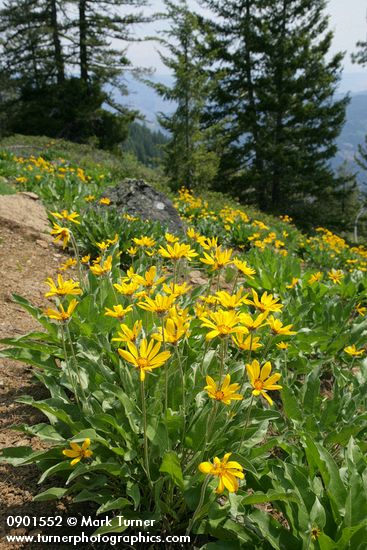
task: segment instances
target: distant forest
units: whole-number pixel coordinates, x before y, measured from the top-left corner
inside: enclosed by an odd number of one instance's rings
[[[346,111],[350,98],[337,93],[343,67],[343,52],[331,54],[332,34],[325,0],[200,0],[207,13],[205,17],[190,9],[186,0],[164,0],[162,12],[146,16],[147,0],[5,0],[0,11],[0,135],[19,133],[63,138],[119,152],[127,150],[151,167],[160,165],[171,188],[205,189],[228,192],[242,202],[253,204],[267,212],[288,214],[307,224],[331,222],[343,226],[365,199],[360,194],[354,174],[347,166],[332,167],[338,149],[337,142],[346,120]],[[156,38],[162,60],[172,78],[171,84],[154,81],[139,67],[134,67],[128,57],[128,47],[136,38],[136,28],[156,20],[166,21]],[[160,97],[175,107],[172,113],[157,113],[162,132],[152,133],[139,123],[140,113],[127,107],[124,98],[129,92],[123,77],[127,74],[135,76],[153,88]],[[367,150],[364,136],[360,136],[356,161],[362,171],[367,167]],[[352,60],[364,67],[367,63],[367,43],[359,42]]]
[[[169,138],[159,131],[152,131],[145,125],[134,122],[128,126],[128,134],[126,139],[121,146],[123,151],[133,153],[140,162],[152,168],[159,166],[162,162],[164,154],[162,146],[163,146],[169,142]]]

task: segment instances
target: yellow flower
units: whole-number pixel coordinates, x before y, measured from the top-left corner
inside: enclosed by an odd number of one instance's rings
[[[289,348],[289,344],[282,341],[278,343],[275,345],[279,348],[277,349],[286,350]]]
[[[157,270],[156,266],[151,266],[146,272],[143,276],[136,274],[132,274],[132,280],[141,285],[149,289],[153,289],[153,288],[161,283],[165,280],[165,276],[157,277]]]
[[[127,249],[127,253],[131,256],[135,256],[137,254],[138,250],[138,248],[136,247],[131,246],[131,247]]]
[[[292,277],[292,282],[290,284],[286,285],[286,288],[291,289],[292,289],[298,284],[299,280],[299,278]]]
[[[321,280],[323,276],[322,272],[317,272],[313,274],[312,274],[307,283],[311,285]]]
[[[64,271],[71,267],[75,266],[77,264],[77,260],[73,258],[70,258],[60,266],[59,271]]]
[[[247,335],[246,337],[242,334],[237,334],[232,336],[233,341],[237,347],[244,351],[255,351],[261,347],[263,346],[260,342],[259,343],[260,339],[259,337],[252,337],[251,339],[251,335]]]
[[[240,313],[240,315],[241,323],[248,328],[249,332],[254,331],[266,325],[266,323],[264,322],[268,315],[268,311],[263,313],[259,314],[256,319],[253,319],[251,315],[247,313]]]
[[[86,202],[91,202],[95,200],[96,199],[95,195],[90,195],[92,194],[85,196],[84,199]]]
[[[107,243],[110,245],[116,244],[118,242],[119,238],[118,234],[116,233],[113,239],[107,239]]]
[[[204,237],[202,241],[199,243],[204,249],[208,250],[212,249],[216,249],[218,246],[218,238],[216,237],[211,238],[205,237]]]
[[[312,527],[311,532],[311,539],[315,541],[318,539],[321,532],[321,529],[315,526],[316,527]]]
[[[100,242],[97,242],[95,243],[98,248],[102,251],[104,251],[108,249],[109,245],[109,243],[104,241]]]
[[[359,303],[358,303],[355,309],[356,309],[360,316],[364,316],[366,315],[367,307],[363,306]]]
[[[176,298],[175,296],[164,296],[159,294],[153,299],[146,297],[145,302],[138,302],[138,306],[144,310],[153,312],[160,316],[164,316],[169,310],[175,302]]]
[[[111,271],[112,267],[112,256],[108,256],[106,260],[101,264],[96,263],[95,265],[91,266],[90,265],[90,269],[94,275],[99,276]]]
[[[291,324],[283,327],[283,323],[278,319],[277,319],[272,315],[268,318],[267,323],[271,329],[274,334],[289,335],[293,335],[297,333],[295,331],[289,330],[291,329],[293,325]]]
[[[65,227],[61,227],[61,226],[55,223],[53,223],[53,228],[51,231],[51,235],[55,235],[54,242],[59,242],[62,238],[63,244],[63,248],[65,249],[70,239],[70,231],[69,229]]]
[[[330,280],[332,280],[334,284],[338,284],[340,285],[343,278],[344,278],[344,274],[341,270],[337,270],[333,269],[327,273]]]
[[[177,261],[183,258],[185,258],[190,261],[193,258],[199,255],[187,244],[175,242],[173,246],[167,244],[166,248],[160,247],[158,251],[161,256],[165,258],[171,259],[173,261]]]
[[[146,337],[141,342],[139,349],[137,347],[134,343],[127,341],[127,346],[129,351],[118,349],[119,355],[140,370],[140,380],[144,382],[146,371],[150,371],[163,365],[167,361],[171,354],[169,351],[164,351],[159,353],[161,346],[160,342],[156,343],[151,339],[148,345]]]
[[[283,387],[275,383],[281,378],[281,374],[276,373],[271,376],[270,375],[272,367],[270,362],[268,360],[260,370],[260,365],[257,360],[253,360],[251,364],[246,364],[246,368],[251,384],[253,388],[252,395],[257,396],[262,395],[269,403],[271,406],[273,403],[272,399],[268,396],[267,391],[279,390]]]
[[[215,271],[222,268],[227,265],[231,263],[232,250],[228,249],[222,250],[220,246],[215,250],[215,252],[210,255],[204,252],[204,258],[200,258],[200,261],[212,267],[212,270]]]
[[[206,339],[210,340],[218,336],[223,338],[231,334],[239,334],[237,333],[247,334],[248,332],[247,328],[243,326],[239,326],[240,320],[239,314],[233,310],[228,311],[220,310],[216,312],[209,312],[201,316],[200,319],[202,322],[201,326],[212,330],[206,335]]]
[[[131,296],[135,293],[139,286],[138,283],[133,282],[128,284],[123,282],[120,283],[122,284],[114,283],[113,287],[121,294],[127,296]]]
[[[134,323],[132,330],[125,324],[120,324],[121,331],[117,332],[118,337],[112,338],[112,341],[123,342],[132,342],[134,343],[137,339],[142,329],[142,322],[143,321],[139,320]]]
[[[99,202],[102,205],[110,205],[111,201],[109,198],[105,197],[104,197],[100,199]]]
[[[86,264],[90,261],[91,256],[90,255],[86,255],[81,258],[81,263]]]
[[[236,258],[233,261],[233,263],[241,273],[248,277],[252,279],[254,279],[254,275],[256,274],[256,270],[248,266],[246,261],[241,261],[240,259]]]
[[[82,294],[82,290],[79,287],[79,282],[76,282],[71,279],[64,281],[62,275],[58,273],[57,280],[57,286],[52,278],[48,278],[45,282],[49,285],[50,291],[45,294],[45,297],[49,297],[57,295],[59,296],[70,295],[78,295]]]
[[[346,353],[352,356],[360,356],[364,354],[365,350],[363,349],[357,350],[356,346],[354,344],[350,346],[347,346],[344,350]]]
[[[68,457],[73,459],[70,464],[73,466],[77,464],[81,459],[91,457],[94,453],[90,450],[88,448],[91,442],[89,438],[86,438],[81,447],[76,442],[70,442],[71,449],[67,449],[63,450],[63,454]]]
[[[165,235],[165,239],[167,242],[172,244],[179,241],[179,238],[176,236],[168,232],[166,232]]]
[[[201,473],[214,476],[219,478],[219,483],[215,493],[222,494],[226,488],[230,492],[236,492],[240,486],[237,478],[244,479],[243,467],[237,461],[228,461],[228,460],[232,453],[226,453],[221,461],[218,457],[215,457],[213,463],[209,462],[203,462],[199,464],[198,468]]]
[[[176,316],[167,318],[164,328],[164,338],[165,342],[175,345],[177,345],[178,341],[183,338],[189,334],[189,323],[184,319],[180,317]],[[158,328],[159,332],[152,335],[152,338],[161,342],[163,341],[162,332],[162,328]]]
[[[168,286],[165,282],[163,285],[163,289],[166,294],[175,296],[176,298],[185,294],[193,287],[189,286],[185,281],[184,283],[180,285],[173,282],[171,282]]]
[[[216,291],[217,300],[222,307],[229,309],[233,309],[242,305],[245,301],[248,295],[242,296],[242,288],[240,288],[234,296],[225,291]]]
[[[62,210],[61,213],[53,212],[51,212],[52,215],[57,218],[61,220],[68,221],[78,224],[80,224],[80,221],[75,218],[79,218],[79,214],[75,212],[71,212],[70,215],[67,210]]]
[[[140,238],[133,238],[134,243],[139,246],[142,247],[153,247],[156,243],[157,242],[153,239],[149,237],[145,236],[141,236]]]
[[[68,306],[66,312],[62,304],[58,305],[59,309],[57,310],[56,310],[49,308],[44,311],[45,315],[46,315],[51,319],[58,320],[56,321],[64,322],[70,318],[78,303],[77,299],[73,299]]]
[[[257,292],[252,288],[253,300],[247,300],[246,302],[247,304],[255,306],[255,308],[263,312],[275,312],[280,311],[283,307],[283,305],[278,303],[279,298],[274,298],[273,295],[266,292],[263,293],[260,299],[259,298]]]
[[[130,305],[124,309],[122,305],[118,304],[119,305],[113,305],[113,309],[105,308],[105,316],[109,316],[115,318],[121,319],[134,308]]]
[[[207,384],[204,388],[207,392],[210,398],[220,401],[227,405],[231,404],[231,400],[242,400],[243,396],[235,392],[240,388],[240,384],[236,383],[230,384],[230,376],[231,375],[227,374],[221,386],[216,384],[211,376],[206,376],[206,380]]]

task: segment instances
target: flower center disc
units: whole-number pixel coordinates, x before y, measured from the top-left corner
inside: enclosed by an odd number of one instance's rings
[[[255,379],[254,385],[255,389],[260,391],[262,390],[264,386],[263,382],[259,379],[257,379],[256,381]]]
[[[217,390],[215,393],[215,398],[216,400],[221,401],[224,397],[224,392],[220,390]]]
[[[137,360],[137,361],[139,368],[146,368],[148,365],[148,359],[139,357]]]
[[[217,329],[220,334],[226,335],[229,334],[230,328],[228,326],[224,325],[219,325],[218,324]]]

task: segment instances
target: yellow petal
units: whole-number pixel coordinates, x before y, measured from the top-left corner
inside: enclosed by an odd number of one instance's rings
[[[205,474],[209,474],[212,472],[213,466],[210,462],[201,462],[198,467],[199,471]]]
[[[85,450],[89,447],[91,442],[89,438],[86,438],[82,445],[82,450],[86,451]]]
[[[238,482],[234,476],[230,473],[229,472],[225,472],[221,477],[222,480],[224,485],[228,490],[230,492],[236,492],[238,488]]]
[[[268,401],[270,405],[273,405],[273,401],[270,397],[265,391],[261,391],[262,396]]]
[[[118,348],[118,352],[121,357],[127,361],[135,366],[137,366],[137,361],[135,357],[132,354],[125,350],[119,349]],[[128,344],[131,342],[127,342]]]
[[[78,451],[73,450],[69,449],[66,449],[62,451],[65,456],[72,458],[76,457],[80,455],[80,452]]]
[[[261,369],[260,378],[262,381],[266,380],[269,376],[271,372],[272,366],[271,368],[271,364],[268,360]]]
[[[218,486],[215,492],[218,494],[219,494],[223,493],[225,488],[222,477],[220,477]]]

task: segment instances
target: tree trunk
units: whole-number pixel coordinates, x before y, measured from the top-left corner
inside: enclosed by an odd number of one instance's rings
[[[249,34],[249,25],[251,25],[251,0],[246,0],[246,15],[245,40],[245,68],[247,84],[247,90],[249,101],[249,109],[251,120],[251,124],[250,124],[254,142],[255,158],[254,162],[256,170],[256,190],[258,206],[262,209],[266,209],[267,204],[266,189],[266,184],[263,167],[263,159],[261,158],[260,143],[260,135],[258,124],[258,118],[256,106],[252,71],[251,50]]]
[[[277,49],[279,53],[277,57],[277,65],[275,69],[275,81],[278,106],[276,117],[274,138],[275,150],[277,150],[279,145],[281,145],[283,137],[283,110],[282,99],[284,79],[284,42],[286,30],[287,8],[288,0],[283,0],[283,3],[281,19],[281,35],[280,42]],[[280,190],[282,167],[282,159],[276,154],[273,160],[272,183],[272,192],[271,199],[272,209],[275,210],[279,207],[281,200],[281,188]]]
[[[87,0],[79,0],[79,49],[80,71],[80,79],[87,83],[89,79],[88,68],[87,43],[87,23],[86,16]]]
[[[57,5],[56,0],[50,0],[50,15],[52,31],[52,35],[54,50],[56,70],[57,70],[57,83],[60,84],[64,82],[65,78],[65,74],[64,61],[61,43],[59,34],[59,30],[57,14]]]

